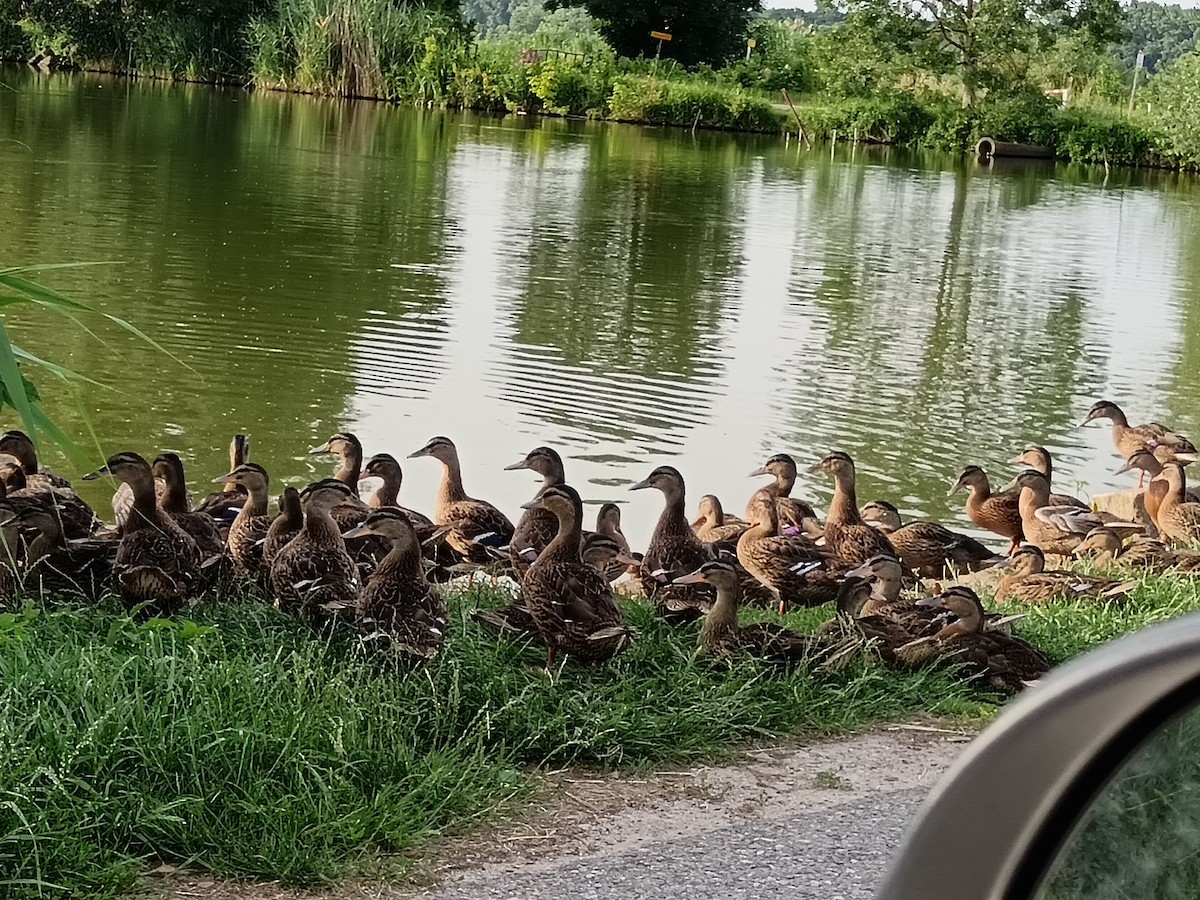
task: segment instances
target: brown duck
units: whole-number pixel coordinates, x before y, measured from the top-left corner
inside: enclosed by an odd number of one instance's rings
[[[1134,426],[1130,426],[1124,413],[1113,401],[1101,400],[1093,405],[1082,424],[1085,425],[1097,419],[1109,419],[1112,423],[1112,437],[1117,450],[1123,458],[1127,459],[1138,450],[1148,449],[1162,462],[1176,461],[1176,454],[1184,454],[1193,460],[1197,451],[1194,445],[1185,438],[1156,423]]]
[[[1141,569],[1160,574],[1171,571],[1183,573],[1200,573],[1200,552],[1179,551],[1171,549],[1162,541],[1136,535],[1126,546],[1120,534],[1106,527],[1100,527],[1092,531],[1074,551],[1074,556],[1091,557],[1100,567],[1118,566],[1129,569]]]
[[[434,518],[437,526],[446,529],[445,541],[458,555],[469,562],[486,563],[498,552],[509,545],[515,529],[509,519],[492,504],[469,497],[463,486],[460,461],[454,444],[446,437],[435,437],[419,450],[411,454],[410,458],[431,457],[442,463],[443,471]]]
[[[1126,464],[1113,474],[1120,474],[1137,470],[1145,488],[1142,498],[1146,513],[1155,529],[1158,530],[1158,512],[1168,491],[1168,481],[1163,477],[1163,466],[1151,452],[1143,449],[1135,452],[1126,460]],[[1200,493],[1194,489],[1188,489],[1186,498],[1188,502],[1200,502]],[[1144,483],[1145,476],[1149,476],[1149,483]]]
[[[253,577],[259,577],[267,574],[268,568],[264,561],[265,543],[273,520],[268,512],[269,476],[264,468],[254,463],[243,463],[221,477],[214,479],[214,483],[236,484],[241,490],[242,505],[230,526],[227,542],[229,553],[241,571]]]
[[[155,501],[155,479],[149,463],[137,453],[125,452],[112,456],[102,468],[85,476],[83,480],[93,480],[107,473],[131,487],[133,504],[121,534],[114,565],[114,572],[122,597],[128,605],[149,604],[149,610],[166,616],[180,608],[198,580],[201,554],[196,542],[173,519],[159,508]]]
[[[546,669],[553,670],[557,655],[563,653],[586,662],[611,659],[632,644],[636,633],[625,622],[623,613],[606,579],[581,559],[582,519],[582,502],[577,492],[567,485],[557,485],[545,489],[525,506],[541,506],[553,510],[559,518],[559,527],[555,538],[525,573],[522,582],[522,596],[548,651]]]
[[[1138,586],[1137,582],[1118,582],[1113,580],[1071,572],[1045,569],[1045,555],[1037,545],[1022,544],[1005,565],[1012,570],[997,585],[996,596],[999,601],[1016,601],[1033,604],[1085,599],[1110,601],[1123,598]]]
[[[797,464],[790,455],[781,453],[771,457],[758,469],[750,473],[750,477],[758,477],[764,475],[772,475],[775,479],[773,483],[759,490],[765,490],[775,498],[778,508],[778,519],[782,528],[787,529],[803,530],[805,519],[816,520],[817,516],[813,507],[802,501],[791,498],[791,494],[798,476]],[[753,496],[747,506],[747,518],[749,515],[749,507],[755,501]]]
[[[532,562],[551,542],[557,534],[558,517],[548,509],[539,507],[525,510],[516,525],[509,546],[509,556],[515,573],[520,577]],[[540,490],[566,483],[564,465],[560,455],[551,448],[543,446],[530,451],[523,460],[505,467],[505,471],[530,470],[542,476],[543,480]]]
[[[811,468],[811,472],[824,472],[833,476],[835,488],[824,530],[826,545],[838,564],[845,568],[857,566],[880,553],[896,556],[896,550],[886,535],[866,524],[861,517],[857,503],[855,466],[851,458],[843,452],[835,451]]]
[[[1010,553],[1024,538],[1019,501],[1019,492],[1011,491],[993,494],[986,473],[978,466],[972,465],[965,468],[948,493],[952,495],[960,491],[967,491],[966,512],[970,521],[979,527],[997,534],[1010,541]]]
[[[36,529],[37,537],[29,544],[24,561],[25,589],[36,593],[77,594],[94,601],[101,597],[111,582],[119,544],[115,540],[80,539],[67,542],[59,518],[52,509],[39,505],[27,505],[17,511],[8,502],[0,502],[0,510],[13,516],[12,521],[20,527]],[[16,546],[6,534],[4,542],[8,549]],[[8,554],[4,552],[0,565],[8,565]]]
[[[748,654],[757,657],[770,657],[775,662],[801,662],[817,654],[819,649],[813,636],[801,634],[773,623],[759,623],[741,625],[739,621],[739,608],[742,595],[742,579],[735,567],[725,562],[710,562],[700,567],[697,571],[675,580],[679,584],[707,583],[715,588],[717,596],[709,613],[705,616],[698,639],[698,650],[703,655],[729,659]]]
[[[984,608],[975,592],[964,586],[954,586],[940,595],[916,601],[919,605],[948,610],[956,620],[944,626],[931,641],[937,649],[937,654],[955,664],[955,672],[1002,693],[1017,693],[1041,679],[1052,668],[1049,660],[1038,650],[1023,640],[1007,634],[984,630]]]
[[[936,578],[957,572],[981,570],[1002,562],[1004,558],[970,536],[953,531],[937,523],[921,521],[904,524],[897,508],[886,501],[873,501],[865,506],[861,512],[863,519],[886,534],[904,565],[922,577]]]
[[[1026,470],[1017,477],[1015,483],[1020,490],[1019,503],[1022,526],[1026,541],[1037,546],[1045,553],[1069,555],[1092,529],[1107,524],[1111,527],[1119,523],[1108,522],[1100,515],[1087,510],[1051,505],[1049,501],[1049,483],[1044,475],[1033,470]],[[1134,523],[1122,523],[1127,527],[1141,531],[1141,526]]]
[[[388,542],[390,549],[377,566],[359,596],[357,615],[362,640],[370,646],[385,647],[415,661],[434,659],[442,649],[448,629],[448,609],[440,594],[426,579],[420,542],[408,517],[399,509],[385,507],[371,511],[364,523],[343,537],[351,538],[375,536]]]
[[[1048,484],[1052,487],[1053,477],[1053,459],[1046,448],[1034,445],[1026,448],[1020,455],[1012,459],[1010,463],[1018,465],[1025,469],[1031,469],[1044,475]],[[1049,499],[1050,505],[1074,507],[1084,509],[1090,508],[1086,503],[1072,496],[1051,492]]]
[[[403,473],[399,463],[391,454],[381,453],[373,456],[366,462],[362,470],[362,477],[380,478],[381,484],[368,499],[367,504],[370,509],[388,508],[400,510],[409,520],[420,538],[424,532],[431,534],[434,527],[432,520],[427,516],[417,511],[401,506],[398,502],[398,497],[403,481]]]
[[[769,494],[761,491],[748,510],[752,525],[739,539],[736,546],[738,561],[747,572],[769,589],[777,600],[780,614],[785,614],[790,606],[810,607],[834,600],[838,590],[836,576],[826,569],[825,557],[811,540],[802,535],[780,536],[776,499]]]
[[[304,517],[299,491],[293,487],[286,487],[278,500],[279,514],[271,521],[263,546],[263,566],[269,571],[271,565],[277,555],[300,531],[303,526]]]
[[[228,527],[233,521],[244,504],[248,496],[245,490],[235,482],[226,482],[222,490],[211,494],[196,506],[196,511],[204,513],[217,520],[219,524]],[[230,465],[227,471],[232,472],[250,460],[250,440],[245,434],[235,434],[229,448]]]
[[[697,537],[708,543],[730,543],[735,545],[737,541],[751,526],[748,522],[726,514],[718,497],[709,493],[700,498],[698,516],[692,523],[693,530]]]
[[[1200,503],[1187,501],[1187,484],[1183,466],[1177,462],[1170,462],[1163,466],[1163,477],[1167,485],[1167,489],[1158,510],[1157,522],[1160,534],[1167,541],[1187,545],[1191,545],[1200,541]]]
[[[156,457],[152,464],[152,472],[155,478],[162,481],[166,489],[157,497],[159,508],[168,516],[195,541],[203,560],[219,556],[225,552],[225,543],[214,519],[205,513],[191,511],[183,463],[176,453],[166,452]]]
[[[357,609],[359,590],[359,571],[347,551],[340,531],[330,512],[351,498],[354,492],[343,482],[335,479],[325,479],[307,487],[299,496],[304,515],[303,525],[298,534],[275,555],[270,565],[270,577],[277,607],[281,610],[320,623],[348,617]]]

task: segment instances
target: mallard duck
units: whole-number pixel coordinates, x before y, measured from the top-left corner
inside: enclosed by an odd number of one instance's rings
[[[319,622],[344,617],[356,609],[359,591],[358,569],[346,549],[341,533],[331,515],[333,509],[351,498],[353,491],[344,482],[334,479],[325,479],[307,487],[299,496],[304,515],[303,525],[299,533],[275,555],[270,565],[270,578],[278,609]]]
[[[434,519],[437,526],[448,528],[444,540],[458,555],[469,562],[486,563],[494,556],[488,549],[497,550],[509,545],[515,529],[510,520],[491,503],[471,498],[464,490],[458,453],[453,442],[444,437],[435,437],[419,450],[411,454],[410,458],[431,457],[441,462],[444,468],[438,495]]]
[[[615,538],[595,532],[585,532],[582,538],[581,557],[585,563],[591,565],[610,583],[614,581],[631,566],[640,565],[639,561],[628,553]]]
[[[420,661],[435,658],[444,644],[448,626],[448,609],[440,594],[426,579],[420,543],[411,522],[400,509],[382,508],[371,512],[365,522],[343,537],[352,538],[374,535],[391,543],[389,551],[379,563],[359,596],[357,611],[360,632],[365,643],[377,643]]]
[[[84,540],[94,533],[99,522],[94,516],[90,508],[70,489],[57,488],[37,490],[29,489],[26,485],[26,475],[17,465],[0,477],[0,499],[6,499],[17,512],[30,508],[52,510],[60,523],[66,540]]]
[[[257,577],[268,572],[264,562],[265,544],[273,520],[268,513],[269,475],[263,467],[253,463],[243,463],[224,475],[214,479],[214,483],[235,484],[241,489],[242,505],[229,528],[228,543],[229,553],[242,571],[251,576]]]
[[[920,521],[904,524],[897,508],[886,501],[872,501],[862,509],[861,514],[864,520],[887,535],[903,564],[922,577],[935,578],[944,576],[948,569],[959,571],[977,571],[1000,563],[1004,558],[970,536],[953,531],[937,523]]]
[[[736,546],[737,558],[742,567],[770,590],[777,600],[780,614],[785,614],[790,606],[815,606],[835,599],[838,591],[836,576],[826,568],[825,556],[809,538],[800,535],[780,536],[776,499],[767,492],[760,492],[756,501],[750,505],[751,527],[739,539]]]
[[[1125,568],[1143,569],[1154,573],[1161,574],[1172,570],[1185,573],[1200,572],[1200,553],[1173,550],[1160,540],[1136,535],[1126,546],[1120,534],[1106,527],[1099,527],[1090,532],[1085,539],[1073,552],[1074,556],[1091,558],[1099,567],[1119,566]]]
[[[728,563],[715,561],[707,563],[694,572],[676,579],[675,583],[684,585],[704,583],[715,587],[717,598],[705,618],[698,637],[698,649],[702,655],[731,658],[746,654],[762,657],[799,662],[816,654],[819,649],[814,638],[771,623],[758,623],[742,626],[739,622],[739,607],[742,595],[742,579],[735,567]]]
[[[1163,477],[1167,484],[1167,490],[1158,509],[1157,522],[1160,533],[1167,541],[1190,545],[1200,541],[1200,503],[1186,501],[1187,485],[1183,466],[1176,461],[1163,465]]]
[[[882,602],[883,598],[878,596],[870,579],[848,574],[840,584],[836,601],[837,613],[834,619],[821,626],[815,634],[822,640],[841,640],[843,647],[839,655],[852,655],[857,651],[870,648],[888,665],[905,668],[918,665],[933,653],[929,648],[912,644],[917,637],[895,619],[879,615],[865,614],[865,609],[869,601]]]
[[[66,479],[40,468],[35,445],[28,435],[18,430],[10,430],[0,436],[0,453],[9,455],[14,458],[26,477],[26,486],[32,491],[46,491],[54,489],[72,489],[71,483]]]
[[[1145,488],[1142,498],[1146,514],[1157,532],[1157,517],[1162,501],[1168,491],[1168,482],[1163,476],[1163,466],[1149,450],[1142,449],[1131,454],[1122,467],[1116,470],[1114,474],[1122,474],[1135,470],[1139,470],[1139,476]],[[1188,502],[1200,502],[1200,491],[1189,487],[1186,497]],[[1150,478],[1149,483],[1143,482],[1147,474]],[[1184,463],[1184,459],[1180,457],[1179,462]]]
[[[514,572],[520,577],[540,552],[548,546],[557,533],[558,519],[550,510],[540,507],[524,511],[515,527],[509,546],[509,554]],[[555,485],[564,484],[566,480],[563,462],[559,454],[551,448],[542,446],[530,451],[523,460],[505,467],[505,471],[532,470],[543,477],[542,490]]]
[[[791,456],[781,453],[771,457],[759,468],[750,473],[749,477],[759,477],[763,475],[773,475],[776,481],[762,489],[775,497],[778,508],[778,518],[781,528],[802,530],[804,519],[816,520],[818,518],[813,507],[803,501],[792,499],[790,495],[798,476],[797,465]],[[754,495],[747,505],[746,514],[749,518],[749,508],[754,502]]]
[[[1015,484],[1020,489],[1019,506],[1025,540],[1036,545],[1045,553],[1068,555],[1092,529],[1106,524],[1113,525],[1096,513],[1069,507],[1051,506],[1049,502],[1049,484],[1044,475],[1033,470],[1026,470],[1017,477]],[[1128,527],[1140,531],[1142,526],[1128,522]]]
[[[1010,460],[1010,463],[1018,465],[1025,469],[1031,469],[1045,475],[1048,484],[1052,487],[1053,479],[1053,463],[1051,455],[1046,448],[1034,445],[1026,448],[1020,455]],[[1089,509],[1088,505],[1082,501],[1070,495],[1051,493],[1049,497],[1049,505],[1074,507],[1084,509]]]
[[[322,444],[311,449],[309,455],[333,455],[340,460],[339,470],[331,477],[350,488],[350,493],[343,502],[331,510],[331,517],[343,533],[364,522],[370,508],[359,496],[358,487],[362,472],[363,452],[361,442],[353,433],[339,432]],[[373,552],[382,550],[382,542],[366,538],[352,540],[346,544],[348,552],[357,560],[370,556]]]
[[[606,660],[620,653],[632,643],[636,633],[625,622],[621,608],[605,578],[581,560],[582,502],[577,492],[566,484],[543,489],[525,508],[543,507],[556,512],[560,525],[555,538],[525,573],[522,582],[522,597],[548,650],[546,670],[553,670],[557,654],[561,652],[585,661]]]
[[[299,490],[292,487],[285,488],[278,501],[279,513],[271,522],[263,545],[263,557],[262,564],[269,574],[270,567],[278,553],[297,535],[303,526],[304,519]]]
[[[954,621],[944,626],[935,637],[926,640],[937,646],[937,653],[957,665],[955,671],[972,679],[979,679],[991,689],[1007,693],[1016,693],[1043,677],[1052,668],[1049,660],[1038,650],[1023,640],[1010,635],[984,630],[984,608],[975,592],[964,586],[954,586],[940,595],[916,601],[918,605],[947,610],[956,617]]]
[[[37,505],[24,506],[19,512],[6,503],[2,503],[3,513],[13,515],[11,520],[22,527],[35,529],[39,535],[28,545],[24,565],[26,590],[33,587],[40,593],[63,594],[79,594],[91,600],[99,599],[111,581],[119,543],[114,540],[89,539],[66,540],[59,518],[50,508]],[[0,566],[9,566],[11,562],[6,553],[0,560]],[[5,548],[16,547],[5,535]]]
[[[1197,452],[1195,446],[1185,438],[1156,423],[1136,426],[1129,426],[1127,417],[1116,404],[1105,399],[1093,404],[1081,426],[1098,419],[1109,419],[1112,423],[1112,437],[1117,450],[1123,458],[1128,459],[1135,451],[1143,449],[1150,450],[1162,463],[1175,461],[1176,454],[1185,454],[1193,458]],[[1140,479],[1139,488],[1144,484]]]
[[[223,491],[212,493],[196,506],[196,512],[205,513],[226,527],[230,526],[247,500],[248,495],[245,489],[235,481],[226,482]],[[250,461],[250,440],[245,434],[235,434],[229,448],[229,457],[230,463],[228,471],[231,473]]]
[[[124,452],[112,456],[102,468],[84,476],[84,480],[94,480],[106,473],[129,485],[133,495],[133,506],[122,530],[113,571],[123,597],[130,605],[148,603],[159,613],[170,614],[180,607],[199,577],[201,554],[197,542],[155,503],[155,480],[149,463],[137,453]]]
[[[715,598],[715,590],[706,584],[674,585],[673,580],[696,571],[705,563],[716,560],[716,552],[711,545],[700,540],[692,531],[685,512],[685,483],[679,471],[669,465],[657,468],[644,480],[630,487],[631,491],[653,488],[664,493],[665,505],[650,539],[638,573],[638,579],[645,594],[660,613],[678,621],[694,619],[707,612]]]
[[[726,514],[720,500],[713,494],[702,496],[699,503],[699,514],[692,524],[693,532],[703,541],[710,543],[728,542],[734,544],[750,527],[749,523]]]
[[[948,495],[967,490],[966,512],[970,521],[980,527],[1010,540],[1010,552],[1015,549],[1024,538],[1019,502],[1019,491],[992,493],[987,475],[980,466],[972,465],[966,467],[950,490]]]
[[[857,566],[879,553],[897,556],[896,551],[887,536],[867,525],[860,515],[856,494],[856,473],[853,461],[845,452],[835,451],[826,456],[822,461],[811,467],[810,472],[824,472],[833,476],[835,487],[824,529],[826,546],[844,568]]]
[[[196,543],[204,560],[224,553],[225,545],[213,517],[203,513],[190,511],[190,506],[183,463],[176,453],[166,452],[156,457],[152,464],[152,475],[164,483],[166,489],[157,499],[159,508],[176,522]]]
[[[432,533],[434,525],[429,517],[417,511],[401,506],[398,502],[398,496],[403,480],[403,473],[399,463],[391,454],[381,453],[368,458],[361,475],[381,479],[381,484],[368,499],[367,504],[370,509],[392,508],[400,510],[410,521],[418,535],[422,539],[422,531]]]
[[[1035,604],[1078,599],[1112,600],[1123,598],[1137,586],[1136,582],[1121,583],[1113,580],[1066,571],[1045,571],[1045,554],[1036,544],[1022,544],[1005,565],[1012,570],[1000,580],[996,590],[997,599]]]

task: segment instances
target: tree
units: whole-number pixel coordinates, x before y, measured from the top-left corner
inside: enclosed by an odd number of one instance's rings
[[[689,66],[702,63],[719,64],[744,53],[747,30],[752,16],[761,11],[761,0],[548,0],[548,5],[584,7],[600,24],[601,32],[621,55],[632,57],[655,55],[659,42],[649,36],[652,30],[665,31],[673,35],[673,40],[663,43],[662,54]]]
[[[1115,49],[1118,57],[1132,69],[1137,55],[1138,50],[1145,52],[1145,66],[1148,72],[1155,73],[1159,67],[1168,65],[1185,55],[1195,51],[1200,40],[1200,10],[1135,0],[1125,9],[1125,23],[1128,29],[1128,39],[1120,43]]]
[[[878,33],[904,37],[912,51],[923,57],[934,71],[959,71],[964,86],[966,103],[972,103],[978,90],[1019,73],[1025,58],[1040,47],[1050,47],[1058,35],[1083,30],[1097,46],[1117,38],[1121,32],[1121,10],[1116,0],[850,0],[850,9],[861,14]]]

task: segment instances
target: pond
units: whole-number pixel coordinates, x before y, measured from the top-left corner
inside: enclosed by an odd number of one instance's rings
[[[1105,426],[1074,427],[1102,395],[1124,405],[1133,421],[1161,420],[1194,437],[1200,433],[1200,199],[1194,181],[1172,175],[1034,164],[986,168],[968,160],[842,146],[807,149],[778,137],[699,133],[560,120],[506,119],[153,82],[11,70],[0,72],[0,264],[103,262],[101,266],[47,273],[42,280],[140,326],[178,358],[176,362],[112,329],[91,337],[48,317],[25,314],[10,324],[19,343],[105,383],[73,397],[40,376],[51,411],[82,443],[92,428],[103,450],[180,451],[196,488],[224,470],[229,436],[243,430],[278,487],[332,473],[333,464],[305,452],[337,430],[356,431],[368,450],[404,456],[438,433],[459,443],[467,489],[513,513],[536,489],[531,475],[501,470],[540,443],[558,447],[585,501],[627,500],[626,530],[637,544],[648,536],[661,502],[624,489],[664,462],[684,472],[691,500],[713,491],[739,512],[755,484],[745,474],[781,450],[807,464],[840,447],[858,460],[861,499],[889,498],[905,512],[964,526],[961,498],[945,495],[963,464],[980,463],[1000,482],[1015,471],[1004,462],[1035,441],[1057,454],[1056,484],[1091,491],[1126,485]],[[402,502],[430,509],[439,468],[430,459],[406,462]],[[811,475],[796,490],[823,506],[831,485]],[[89,495],[107,512],[106,486]]]

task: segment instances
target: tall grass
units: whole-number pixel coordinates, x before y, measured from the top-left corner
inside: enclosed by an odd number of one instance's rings
[[[186,621],[137,623],[110,609],[28,608],[0,619],[0,893],[19,896],[113,896],[128,888],[139,871],[164,860],[227,875],[250,875],[306,884],[338,878],[369,862],[395,873],[392,854],[451,829],[464,828],[525,789],[528,767],[577,764],[627,768],[702,759],[729,752],[738,743],[789,734],[834,734],[917,713],[985,718],[995,707],[947,672],[934,669],[899,674],[863,662],[835,674],[769,675],[751,661],[731,667],[699,661],[693,656],[697,629],[665,626],[638,602],[626,602],[640,637],[630,651],[603,668],[568,666],[551,678],[540,671],[543,652],[519,642],[498,641],[469,621],[468,610],[504,600],[479,590],[453,600],[452,636],[445,655],[421,671],[397,671],[363,656],[353,643],[337,635],[321,638],[262,604],[236,597],[201,604]],[[1159,581],[1141,590],[1128,607],[1071,606],[1032,610],[1022,633],[1062,660],[1125,631],[1200,606],[1196,590]],[[831,614],[821,608],[791,614],[794,627],[812,628]]]

